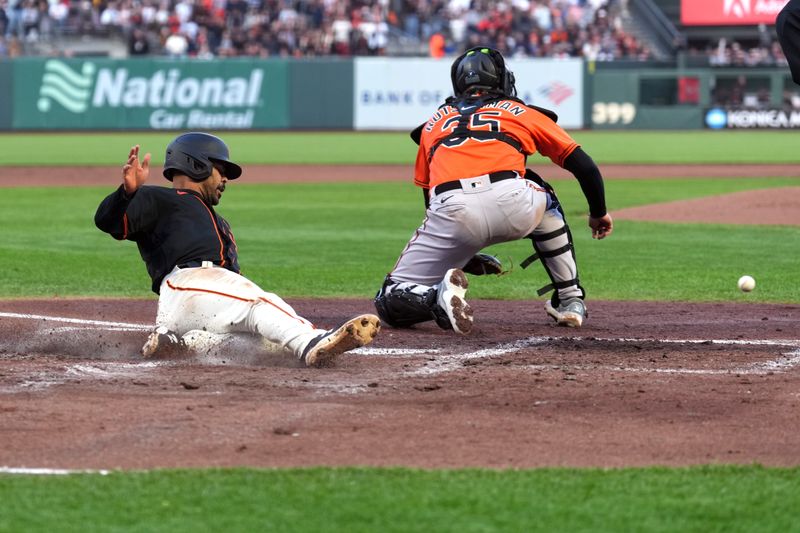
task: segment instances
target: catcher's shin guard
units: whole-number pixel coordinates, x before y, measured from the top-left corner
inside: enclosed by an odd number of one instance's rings
[[[579,282],[576,260],[572,236],[561,209],[553,195],[553,206],[546,211],[541,222],[529,237],[536,253],[521,263],[523,269],[539,258],[552,282],[537,291],[540,296],[555,288],[551,301],[554,307],[558,307],[560,301],[572,298],[584,298],[585,294]]]
[[[407,282],[396,282],[387,276],[381,289],[373,301],[379,317],[384,323],[397,328],[409,327],[415,324],[431,320],[436,320],[437,324],[444,329],[453,329],[446,314],[437,304],[437,291],[434,287]]]

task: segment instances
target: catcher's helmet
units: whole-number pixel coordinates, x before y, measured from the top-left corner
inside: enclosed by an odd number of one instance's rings
[[[242,172],[241,167],[229,160],[229,150],[225,143],[218,137],[206,133],[193,132],[183,134],[174,139],[167,147],[163,175],[171,182],[175,173],[184,174],[195,181],[202,181],[211,176],[214,162],[224,165],[226,178],[230,180],[238,178]]]
[[[468,50],[454,61],[451,68],[451,79],[455,97],[463,97],[468,90],[473,89],[495,90],[507,96],[516,96],[515,79],[513,73],[506,68],[504,59],[498,50],[486,47],[475,47]]]

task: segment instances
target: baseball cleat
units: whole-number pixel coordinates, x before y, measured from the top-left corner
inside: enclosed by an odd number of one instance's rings
[[[564,301],[559,304],[558,308],[554,308],[550,300],[546,301],[545,306],[546,312],[556,321],[559,326],[572,327],[578,328],[582,326],[583,321],[588,314],[584,301],[579,298],[572,298]]]
[[[144,358],[159,357],[167,357],[183,355],[187,353],[188,349],[183,339],[174,332],[169,330],[165,326],[161,326],[152,331],[140,352]]]
[[[438,289],[437,304],[446,314],[454,331],[464,335],[470,333],[473,325],[473,311],[471,307],[464,298],[468,287],[468,281],[466,276],[462,270],[458,269],[449,269],[446,274]]]
[[[312,339],[304,348],[301,359],[307,366],[319,366],[331,360],[340,354],[368,344],[374,339],[380,329],[380,321],[377,316],[370,314],[364,314],[347,321],[335,330],[331,330]]]

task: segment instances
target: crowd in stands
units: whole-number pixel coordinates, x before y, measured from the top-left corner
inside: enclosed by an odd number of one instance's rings
[[[695,55],[702,55],[707,57],[711,66],[722,67],[787,66],[788,64],[774,30],[761,23],[758,27],[758,37],[743,41],[732,40],[724,37],[713,43],[708,44],[704,49],[696,49],[689,51]]]
[[[419,11],[410,10],[404,18],[404,29],[410,33],[432,38],[431,55],[444,55],[477,45],[488,44],[510,57],[582,57],[596,61],[607,61],[621,59],[652,59],[651,51],[633,36],[623,31],[617,7],[619,2],[602,0],[565,0],[537,1],[519,0],[507,2],[443,0],[439,2],[409,2],[416,4],[432,4],[438,7],[430,16],[419,15]]]
[[[106,35],[126,38],[129,55],[166,55],[179,57],[284,56],[300,57],[330,55],[385,55],[391,36],[406,43],[422,43],[417,49],[435,56],[456,54],[475,44],[494,46],[508,56],[525,57],[583,57],[600,61],[620,59],[647,59],[652,56],[647,47],[622,30],[617,5],[621,0],[0,0],[0,56],[21,54],[27,43],[47,41],[62,35]]]

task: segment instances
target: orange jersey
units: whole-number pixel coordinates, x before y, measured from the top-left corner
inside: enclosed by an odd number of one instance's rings
[[[415,166],[415,184],[424,188],[431,188],[442,183],[510,169],[525,175],[526,156],[508,143],[498,139],[479,139],[469,137],[456,145],[440,144],[436,149],[433,156],[429,161],[431,148],[439,141],[453,133],[459,121],[460,113],[455,107],[447,105],[440,108],[429,120],[423,128]],[[488,131],[501,132],[519,142],[523,151],[529,155],[538,152],[550,158],[556,165],[563,166],[564,161],[579,145],[559,126],[545,115],[517,101],[502,99],[484,105],[470,117],[468,128],[472,131]]]

